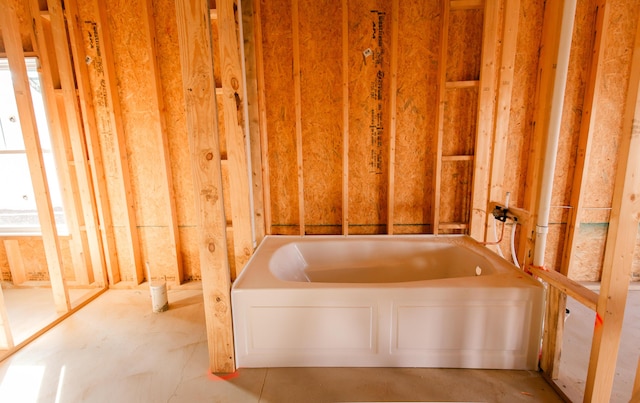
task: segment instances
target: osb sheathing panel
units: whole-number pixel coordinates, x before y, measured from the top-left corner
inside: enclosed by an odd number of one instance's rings
[[[291,2],[287,0],[263,2],[262,13],[262,23],[264,58],[266,106],[268,157],[271,200],[272,230],[273,234],[296,232],[296,228],[290,226],[299,224],[298,196],[296,151],[295,116],[295,106],[293,94],[293,55]]]
[[[299,8],[299,21],[301,84],[301,118],[305,215],[306,234],[341,234],[342,202],[342,165],[343,131],[342,46],[326,46],[332,42],[339,43],[342,36],[342,9],[332,0],[321,1],[301,1]]]
[[[432,197],[434,150],[429,145],[434,143],[434,135],[437,89],[434,84],[437,80],[440,19],[441,8],[439,2],[426,2],[408,1],[402,3],[399,12],[397,119],[394,222],[394,233],[425,233],[431,231],[431,210],[429,201]]]
[[[349,1],[348,19],[349,31],[349,207],[350,234],[386,232],[389,149],[389,99],[391,23],[391,3],[382,1]]]
[[[109,110],[113,107],[108,102],[106,91],[106,74],[103,67],[105,63],[103,40],[96,29],[98,21],[98,10],[93,8],[89,2],[78,2],[79,17],[82,22],[81,34],[84,42],[84,51],[87,57],[86,61],[88,65],[89,77],[95,107],[97,127],[99,132],[100,149],[102,156],[107,189],[118,253],[118,261],[122,279],[130,281],[134,279],[135,267],[131,246],[126,246],[129,235],[122,229],[128,226],[126,218],[126,206],[121,201],[125,199],[123,190],[121,173],[118,165],[122,163],[116,156],[117,141],[115,129],[109,117]],[[114,98],[119,94],[113,94]],[[123,252],[126,247],[127,253]]]
[[[450,11],[449,26],[447,44],[447,52],[446,81],[454,81],[479,80],[480,76],[480,67],[482,45],[483,21],[483,10],[479,9],[472,9],[470,10],[454,10]]]
[[[475,137],[477,122],[478,100],[478,91],[476,87],[471,88],[453,89],[446,90],[445,97],[444,119],[443,123],[444,131],[442,152],[443,156],[460,155],[473,155],[475,146]],[[441,207],[446,210],[446,206]]]
[[[122,117],[135,211],[143,257],[144,261],[155,260],[154,269],[155,275],[162,276],[175,280],[175,250],[171,246],[168,227],[172,224],[169,212],[169,195],[166,191],[166,174],[159,152],[163,149],[160,112],[157,108],[155,83],[149,71],[152,65],[153,53],[142,24],[135,22],[144,15],[143,0],[110,0],[107,5],[116,76],[118,85],[118,93],[122,109]],[[174,255],[161,259],[160,255],[168,254]],[[158,236],[157,231],[163,232],[167,236]]]
[[[470,203],[470,192],[472,184],[472,179],[473,165],[472,161],[447,161],[442,163],[442,176],[440,202],[442,206],[449,207],[441,210],[441,223],[464,223],[469,221]]]
[[[525,190],[525,181],[529,158],[531,137],[533,133],[533,117],[535,109],[535,103],[538,61],[541,33],[543,22],[544,0],[521,0],[518,31],[511,105],[507,143],[507,155],[504,172],[504,192],[511,192],[511,204],[522,206]]]
[[[184,109],[185,107],[178,41],[176,16],[174,2],[170,0],[154,0],[154,9],[156,36],[156,51],[161,80],[166,130],[169,146],[169,151],[173,181],[184,276],[185,281],[200,279],[199,256],[199,247],[197,239],[196,225],[197,221],[189,149],[189,142]]]
[[[222,86],[221,74],[220,65],[220,51],[219,40],[218,27],[217,20],[212,20],[211,25],[211,32],[213,52],[214,78],[216,88],[221,88]]]
[[[598,96],[595,131],[593,137],[593,145],[590,158],[591,164],[587,179],[587,187],[588,191],[585,196],[585,207],[610,207],[616,170],[617,157],[622,125],[623,110],[626,98],[629,75],[629,67],[638,18],[640,14],[640,2],[634,1],[611,2],[611,24],[608,32],[605,47],[603,67],[601,72],[602,78],[600,87],[596,89]]]
[[[37,238],[24,238],[18,240],[19,246],[23,261],[25,271],[26,281],[49,281],[48,267],[42,240]],[[63,271],[66,281],[73,281],[75,277],[71,258],[68,238],[60,238],[60,247],[62,259]],[[9,264],[4,250],[4,246],[0,246],[0,267],[3,273],[3,280],[6,281],[11,278],[10,273],[5,278],[5,269],[9,271]]]

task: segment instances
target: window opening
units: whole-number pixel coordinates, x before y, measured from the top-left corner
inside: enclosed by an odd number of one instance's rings
[[[34,193],[32,185],[13,87],[12,77],[7,59],[0,59],[0,234],[32,234],[37,235],[41,233]],[[25,58],[27,72],[46,174],[58,234],[68,234],[59,182],[55,164],[39,74],[37,58]]]

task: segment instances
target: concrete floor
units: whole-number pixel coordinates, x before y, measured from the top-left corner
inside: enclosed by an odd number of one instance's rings
[[[192,290],[171,290],[169,294],[170,310],[160,314],[152,314],[149,293],[145,290],[110,290],[23,349],[0,364],[0,402],[11,402],[279,402],[399,401],[561,402],[559,398],[538,373],[529,371],[510,371],[402,368],[282,368],[240,369],[226,381],[207,373],[206,336],[201,292]]]

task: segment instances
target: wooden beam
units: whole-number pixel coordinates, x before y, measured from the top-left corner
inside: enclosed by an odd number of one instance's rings
[[[5,239],[3,242],[11,274],[12,281],[14,285],[19,285],[27,281],[25,268],[18,240],[9,240]]]
[[[75,281],[81,284],[90,284],[93,280],[93,273],[89,272],[88,254],[83,253],[84,248],[83,235],[80,230],[81,209],[78,197],[78,188],[71,167],[73,160],[68,157],[69,143],[66,126],[66,120],[62,119],[58,106],[57,97],[55,89],[60,84],[56,57],[52,39],[50,21],[44,23],[38,0],[31,0],[29,4],[31,12],[35,39],[34,44],[39,53],[41,85],[49,130],[49,136],[51,140],[57,175],[60,183],[66,221],[69,232],[72,236],[69,242],[73,267],[75,276]]]
[[[264,208],[262,166],[263,162],[261,152],[259,111],[258,100],[257,75],[257,65],[254,35],[256,22],[253,17],[254,13],[254,1],[250,0],[241,2],[242,10],[242,15],[243,45],[245,61],[247,104],[249,119],[249,128],[248,132],[250,144],[250,151],[252,196],[253,206],[252,213],[254,217],[254,244],[260,244],[265,235]]]
[[[342,87],[343,91],[342,95],[343,111],[343,133],[342,138],[343,146],[342,155],[343,153],[342,164],[342,235],[349,235],[349,108],[349,19],[348,0],[342,0]]]
[[[537,220],[537,201],[539,197],[544,154],[545,139],[549,124],[549,119],[555,72],[555,65],[558,53],[563,1],[545,2],[544,21],[540,46],[540,54],[539,58],[535,108],[533,118],[533,132],[530,142],[530,155],[524,187],[525,191],[523,205],[524,210],[531,212],[531,218],[528,223],[522,225],[518,248],[518,258],[523,267],[531,263],[533,254],[535,224]]]
[[[292,0],[292,28],[293,50],[293,74],[294,88],[295,110],[295,120],[296,138],[297,160],[298,196],[299,220],[299,229],[300,235],[305,235],[305,220],[304,197],[303,158],[302,129],[301,92],[301,76],[299,34],[299,8],[298,0]]]
[[[597,5],[594,42],[591,62],[589,70],[589,78],[586,83],[581,122],[570,200],[571,211],[567,226],[560,270],[563,274],[568,275],[577,253],[577,236],[582,220],[584,209],[584,197],[587,191],[587,176],[589,168],[589,158],[591,154],[592,137],[595,131],[598,97],[597,91],[603,79],[601,72],[605,62],[605,46],[608,29],[610,22],[610,3],[605,1]]]
[[[256,74],[258,97],[258,111],[260,127],[260,141],[262,161],[262,178],[264,209],[264,216],[265,234],[268,235],[272,234],[272,223],[270,182],[268,158],[267,114],[266,103],[264,69],[264,55],[262,37],[261,1],[254,1],[254,16],[253,20],[254,26],[255,55],[256,59]]]
[[[502,40],[502,51],[499,75],[498,95],[495,122],[495,131],[493,141],[493,150],[491,164],[491,170],[489,190],[489,201],[502,203],[505,197],[504,190],[504,180],[508,141],[507,142],[511,110],[511,104],[515,66],[520,7],[520,0],[510,0],[505,3],[504,20],[504,26]],[[490,239],[488,235],[492,228],[487,220],[485,238]]]
[[[475,144],[471,207],[469,222],[469,235],[479,241],[484,241],[487,216],[487,208],[489,200],[489,193],[491,158],[496,98],[496,81],[495,66],[497,65],[496,52],[499,41],[498,34],[500,6],[500,0],[485,0],[480,77],[480,88],[478,98],[478,117]]]
[[[229,173],[230,200],[232,205],[231,211],[226,213],[231,216],[233,230],[233,240],[236,274],[240,273],[253,253],[253,239],[251,201],[251,191],[249,183],[249,164],[247,142],[248,135],[245,131],[245,113],[246,109],[245,94],[245,80],[242,68],[242,56],[240,52],[243,40],[238,35],[242,32],[237,0],[218,0],[217,5],[218,16],[220,60],[223,95],[222,99],[224,118],[224,127],[227,146],[227,154]]]
[[[160,140],[154,153],[161,175],[162,189],[157,190],[166,197],[166,203],[162,206],[165,210],[168,223],[169,237],[168,242],[172,252],[170,256],[174,258],[169,262],[175,269],[176,283],[181,284],[184,280],[184,274],[178,224],[176,202],[170,156],[165,117],[165,111],[159,65],[157,58],[155,21],[152,0],[142,1],[143,15],[139,20],[142,25],[142,31],[148,46],[147,50],[149,55],[146,71],[151,78],[153,94],[150,105],[153,116],[153,121],[157,126],[153,128]]]
[[[112,148],[108,145],[113,156],[113,165],[115,178],[113,182],[119,196],[109,195],[112,203],[120,206],[124,227],[123,236],[132,254],[128,257],[133,264],[133,282],[139,284],[144,280],[146,271],[142,260],[135,208],[135,202],[132,191],[130,170],[124,130],[122,109],[118,92],[112,45],[105,1],[94,0],[90,3],[98,13],[96,21],[85,21],[85,26],[91,26],[94,31],[96,56],[93,65],[99,82],[98,86],[93,88],[95,95],[104,95],[104,105],[98,105],[97,111],[107,120],[99,122],[102,141],[106,144],[113,144]],[[119,253],[122,258],[124,248],[119,248]]]
[[[450,5],[451,10],[477,9],[481,9],[483,6],[483,0],[451,0]]]
[[[440,45],[438,63],[438,99],[437,97],[438,107],[436,117],[436,133],[435,156],[435,164],[433,176],[433,183],[432,194],[433,234],[438,234],[440,229],[440,202],[442,167],[442,160],[444,128],[445,99],[446,89],[446,71],[447,49],[450,8],[450,2],[446,0],[442,3],[443,9],[441,15],[442,22],[440,36]]]
[[[93,279],[101,286],[107,284],[107,277],[105,269],[105,257],[98,227],[98,215],[92,182],[83,130],[74,75],[69,46],[54,46],[57,58],[63,101],[64,105],[58,109],[61,119],[65,120],[73,157],[73,163],[78,186],[78,195],[83,216],[82,225],[84,225],[88,246],[87,250],[93,271]],[[61,0],[48,0],[48,6],[53,42],[58,44],[71,42],[68,36],[62,8]],[[77,71],[78,75],[82,74],[81,70]],[[70,26],[69,31],[74,28]],[[82,81],[78,77],[78,82]]]
[[[637,24],[627,95],[625,106],[612,204],[612,208],[606,241],[600,292],[597,308],[597,318],[594,333],[585,390],[585,402],[600,402],[609,400],[613,384],[632,265],[640,212],[640,156],[640,24]]]
[[[194,177],[194,192],[197,196],[199,255],[201,271],[209,356],[209,368],[211,372],[231,373],[235,371],[230,296],[230,275],[227,254],[226,223],[223,205],[222,181],[216,108],[215,83],[213,75],[213,66],[210,25],[206,3],[198,0],[176,0],[176,8],[180,54],[186,110],[186,114],[192,170]]]
[[[94,189],[91,193],[95,195],[95,208],[99,217],[84,222],[89,233],[99,229],[102,236],[102,246],[104,262],[106,269],[101,278],[113,285],[121,281],[121,276],[110,204],[108,194],[106,177],[100,144],[96,110],[91,93],[91,87],[86,59],[87,55],[84,47],[82,22],[78,11],[77,0],[66,0],[64,11],[66,15],[67,27],[69,34],[69,42],[73,57],[74,69],[68,69],[69,75],[60,74],[63,81],[63,92],[68,105],[74,104],[74,110],[79,99],[80,110],[67,113],[67,119],[75,119],[78,130],[72,132],[72,145],[75,161],[84,161],[89,165],[90,171],[84,172],[79,171],[79,177],[86,176],[87,190]],[[52,0],[49,5],[52,22],[57,30],[64,30],[62,8],[60,0]],[[87,200],[90,195],[83,195],[83,207],[88,208]],[[97,257],[92,256],[95,274],[96,269]],[[84,137],[80,129],[81,122],[84,127]],[[54,9],[58,23],[54,23]],[[72,58],[63,58],[59,57],[62,62]],[[57,51],[61,52],[63,47],[56,47]],[[97,246],[94,238],[92,249]],[[95,230],[91,227],[94,221],[96,226]],[[62,31],[57,34],[62,39]],[[76,83],[79,96],[76,96]],[[75,85],[73,79],[75,70]]]
[[[554,271],[532,266],[529,266],[529,270],[535,275],[545,281],[551,286],[559,290],[563,293],[570,296],[587,307],[595,311],[596,309],[598,298],[598,294],[590,290],[578,283],[568,278],[562,274]],[[562,314],[564,317],[564,308]]]
[[[391,69],[389,115],[390,116],[389,131],[390,136],[389,145],[389,162],[387,202],[388,202],[387,233],[391,235],[394,231],[395,184],[396,143],[397,123],[397,107],[398,77],[398,45],[399,25],[398,21],[399,17],[399,0],[393,0],[392,5],[391,28]]]
[[[68,291],[65,282],[63,270],[63,260],[56,228],[54,215],[44,165],[32,101],[30,88],[20,36],[15,33],[21,32],[14,3],[9,0],[0,0],[0,24],[3,28],[2,35],[13,79],[13,84],[27,158],[38,211],[38,214],[54,301],[57,312],[68,312],[71,308]]]

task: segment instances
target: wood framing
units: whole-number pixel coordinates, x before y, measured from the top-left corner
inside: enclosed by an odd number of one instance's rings
[[[63,270],[63,262],[48,185],[44,168],[44,162],[36,125],[35,114],[31,98],[31,94],[22,45],[19,35],[12,34],[19,31],[19,23],[14,4],[9,0],[0,0],[0,21],[2,28],[2,35],[5,47],[13,77],[13,83],[26,153],[34,191],[48,268],[54,303],[57,311],[61,313],[68,312],[71,308],[68,291],[65,282]]]
[[[211,41],[209,10],[204,2],[196,0],[177,0],[176,7],[178,34],[189,139],[189,143],[198,218],[199,257],[201,270],[208,344],[210,372],[230,373],[235,371],[230,296],[230,277],[227,254],[226,225],[223,203],[222,180],[216,109],[215,84],[213,73],[213,59]]]
[[[475,143],[471,208],[469,220],[469,235],[479,241],[484,241],[488,207],[492,143],[494,128],[494,123],[496,96],[496,74],[498,37],[500,5],[498,0],[485,0],[482,45],[482,54],[480,76],[480,87],[478,103],[478,118]]]
[[[58,111],[65,121],[73,157],[73,164],[78,185],[78,195],[83,218],[82,222],[87,238],[88,248],[87,253],[92,266],[94,280],[101,286],[107,285],[107,276],[105,268],[105,258],[97,220],[98,214],[87,154],[81,118],[70,50],[68,46],[54,46],[55,50],[60,81],[61,93],[64,105]],[[47,0],[53,43],[70,43],[60,0]]]
[[[20,250],[19,241],[15,239],[10,240],[6,238],[3,242],[11,274],[12,283],[15,285],[19,285],[27,281],[26,273],[23,259],[22,254]]]
[[[621,141],[619,151],[611,214],[606,242],[600,293],[597,308],[597,316],[585,389],[585,402],[596,402],[607,401],[610,397],[613,383],[633,259],[633,255],[640,216],[640,158],[640,82],[640,24],[637,24],[626,102],[624,111]]]
[[[341,40],[342,52],[342,122],[343,126],[342,137],[342,233],[344,235],[349,235],[349,109],[349,17],[348,0],[342,0],[342,36]]]
[[[58,95],[55,91],[60,85],[60,81],[54,47],[52,41],[49,15],[43,16],[37,1],[30,0],[30,10],[33,17],[33,25],[35,40],[34,47],[37,47],[39,57],[45,108],[47,116],[49,130],[58,177],[60,182],[67,227],[71,236],[69,243],[71,251],[76,284],[88,284],[93,282],[93,272],[89,271],[89,254],[82,252],[89,248],[86,239],[80,231],[82,219],[78,187],[75,178],[75,174],[72,170],[72,157],[70,162],[67,151],[70,147],[66,126],[66,120],[61,119],[58,103]],[[46,20],[46,31],[44,20]]]
[[[254,244],[259,245],[265,235],[263,188],[261,143],[259,134],[260,130],[257,77],[257,69],[255,37],[254,0],[241,2],[242,12],[243,50],[245,61],[247,105],[249,119],[248,134],[250,145],[250,150],[252,197],[253,206],[252,213],[254,217]]]
[[[493,149],[491,163],[491,170],[489,190],[489,201],[502,203],[505,197],[504,188],[505,165],[507,157],[508,135],[513,87],[520,6],[520,0],[510,0],[505,3],[504,20],[504,28],[502,38],[502,50],[499,79],[495,124],[495,131],[493,139]],[[491,227],[487,221],[487,235]],[[490,237],[485,234],[486,239]]]
[[[298,0],[292,0],[292,29],[293,51],[293,79],[295,107],[295,121],[297,168],[298,198],[299,224],[299,231],[300,235],[305,235],[305,216],[304,193],[303,160],[302,127],[301,73],[300,60],[299,17],[299,13]]]
[[[397,128],[397,103],[398,81],[398,35],[399,28],[398,24],[399,4],[399,0],[394,0],[392,4],[391,29],[391,78],[390,83],[389,124],[389,166],[388,170],[387,223],[387,233],[391,235],[394,233],[395,185],[396,144]]]
[[[267,123],[267,117],[265,88],[264,59],[262,29],[261,8],[260,1],[254,1],[254,16],[253,20],[254,28],[255,53],[256,63],[256,74],[258,102],[259,134],[260,138],[262,169],[262,178],[264,209],[264,231],[266,235],[272,234],[271,194],[270,190],[271,186],[269,178]]]
[[[151,110],[153,116],[154,130],[159,138],[158,147],[154,150],[155,160],[160,162],[160,176],[163,188],[159,190],[166,198],[166,203],[162,206],[165,210],[168,223],[170,255],[173,258],[171,262],[164,262],[175,267],[176,283],[181,284],[184,280],[184,273],[178,226],[177,214],[169,149],[169,144],[167,136],[165,118],[165,110],[160,79],[160,74],[156,51],[156,34],[152,0],[142,1],[143,15],[139,22],[143,25],[144,40],[148,45],[149,57],[146,70],[151,78],[153,92]],[[151,277],[146,280],[151,281]]]
[[[433,178],[433,184],[432,215],[433,213],[432,224],[433,234],[437,235],[440,231],[440,202],[442,179],[442,152],[444,132],[445,99],[446,87],[446,71],[447,47],[449,26],[450,0],[444,0],[442,7],[442,22],[440,36],[440,45],[438,63],[438,107],[436,116],[436,120],[435,164]]]
[[[589,168],[589,159],[591,152],[593,134],[596,124],[597,91],[603,78],[600,72],[604,63],[604,53],[606,48],[607,34],[610,23],[610,2],[605,0],[599,2],[597,6],[594,44],[589,72],[589,78],[586,85],[582,114],[578,147],[575,164],[573,182],[571,188],[571,197],[570,204],[571,208],[563,250],[563,256],[560,270],[564,275],[568,275],[578,248],[577,235],[583,215],[585,194],[587,190],[587,176]]]
[[[227,154],[229,173],[229,184],[231,211],[226,213],[230,217],[233,228],[233,243],[235,258],[236,274],[239,274],[253,253],[253,239],[251,203],[251,191],[249,183],[247,137],[245,130],[245,81],[242,69],[241,40],[241,25],[239,19],[237,0],[217,1],[217,18],[219,37],[220,59],[223,98],[224,126],[227,148]]]
[[[595,29],[595,37],[588,80],[586,86],[583,106],[579,140],[570,201],[571,210],[564,243],[562,262],[560,268],[561,275],[567,276],[577,251],[577,236],[583,216],[584,202],[589,164],[589,159],[592,141],[592,133],[595,127],[597,96],[596,91],[600,84],[602,74],[599,74],[604,58],[605,44],[609,23],[610,7],[605,0],[598,4]],[[559,366],[564,328],[566,301],[566,293],[550,290],[551,302],[546,319],[546,331],[545,338],[550,348],[544,350],[543,356],[542,367],[551,379],[557,379],[559,374]],[[577,300],[595,310],[595,306]]]
[[[94,103],[91,93],[91,87],[82,34],[82,28],[76,0],[66,0],[64,12],[68,22],[69,42],[73,57],[73,65],[75,72],[76,82],[81,114],[75,113],[78,126],[82,122],[84,129],[84,142],[80,131],[72,131],[72,142],[75,158],[82,156],[89,165],[99,220],[96,224],[102,235],[102,248],[104,252],[107,280],[112,285],[121,281],[121,276],[110,205],[108,195],[106,176],[100,145],[99,132]],[[69,105],[73,102],[72,97],[76,97],[76,92],[70,70],[67,83],[63,85],[63,92]],[[52,0],[55,7],[50,6],[50,16],[58,15],[58,29],[62,30],[62,9],[59,0]],[[66,119],[74,119],[73,115],[69,113]],[[58,52],[62,51],[61,47],[55,47]],[[87,207],[85,198],[82,206]],[[58,57],[62,60],[69,60],[65,58]],[[94,265],[97,258],[93,257]],[[63,33],[58,33],[60,39]]]

